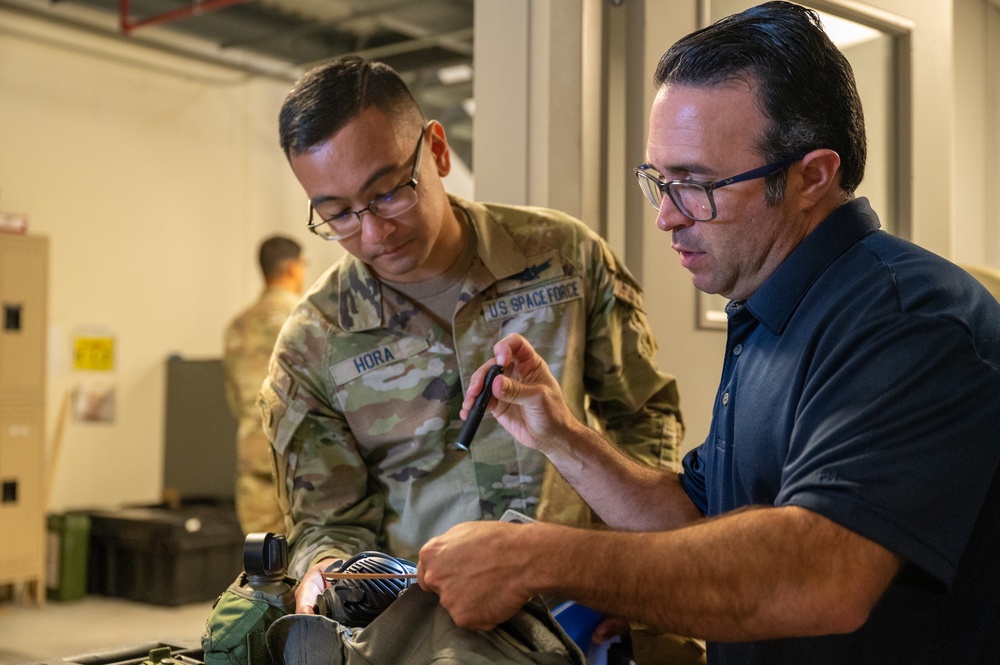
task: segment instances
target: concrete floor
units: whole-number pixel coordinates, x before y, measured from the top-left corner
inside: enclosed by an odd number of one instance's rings
[[[0,665],[18,665],[56,660],[69,656],[160,642],[172,646],[197,647],[212,606],[212,601],[169,607],[132,602],[124,599],[89,594],[82,599],[71,601],[47,601],[44,607],[14,600],[0,602]]]

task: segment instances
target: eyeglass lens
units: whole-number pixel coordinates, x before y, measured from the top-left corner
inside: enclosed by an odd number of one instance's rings
[[[361,217],[366,211],[383,218],[392,218],[405,212],[415,205],[417,201],[417,194],[413,182],[409,181],[403,185],[373,199],[370,204],[360,211],[348,211],[331,218],[326,218],[320,209],[316,209],[315,214],[322,219],[327,219],[326,223],[314,219],[312,227],[318,235],[329,238],[344,237],[357,231],[361,225]]]
[[[367,211],[381,218],[390,218],[400,215],[414,206],[418,199],[416,189],[425,133],[422,132],[415,151],[413,168],[408,181],[381,195],[377,196],[363,209],[356,211],[350,210],[334,213],[324,214],[322,208],[314,208],[310,203],[308,227],[314,233],[327,240],[338,240],[356,233],[361,227],[362,215]]]
[[[665,190],[672,201],[686,217],[698,221],[706,221],[712,219],[714,215],[712,203],[708,192],[704,186],[694,183],[687,183],[675,181],[668,184],[661,181],[652,174],[639,170],[637,174],[640,187],[651,206],[658,211],[661,207]]]
[[[667,184],[668,194],[683,214],[694,220],[705,221],[712,219],[714,215],[713,208],[707,189],[700,185],[681,183]]]

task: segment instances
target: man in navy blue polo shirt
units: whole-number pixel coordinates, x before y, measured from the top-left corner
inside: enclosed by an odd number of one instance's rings
[[[730,298],[726,357],[709,437],[686,457],[681,475],[637,466],[570,415],[544,362],[522,337],[507,337],[494,347],[495,361],[508,368],[492,385],[492,413],[521,443],[544,453],[614,530],[596,534],[554,525],[462,524],[428,543],[420,553],[420,584],[436,592],[459,626],[484,629],[500,623],[536,593],[553,593],[648,625],[709,640],[709,663],[892,663],[949,665],[1000,662],[1000,433],[1000,305],[967,273],[941,258],[881,230],[866,199],[853,197],[866,163],[862,110],[849,64],[823,32],[815,12],[778,1],[748,10],[680,40],[661,58],[657,73],[659,89],[651,111],[646,162],[636,170],[639,183],[698,289]],[[465,410],[481,386],[485,367],[471,380]]]

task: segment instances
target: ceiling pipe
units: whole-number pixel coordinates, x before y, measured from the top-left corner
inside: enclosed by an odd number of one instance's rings
[[[371,60],[380,60],[385,58],[409,54],[430,47],[437,46],[459,54],[469,50],[463,40],[473,39],[474,28],[467,28],[445,33],[416,38],[365,49],[354,50],[349,53]],[[303,64],[299,66],[307,70],[332,59],[332,57]]]
[[[220,67],[254,77],[263,77],[286,83],[293,83],[305,72],[302,68],[287,62],[275,60],[245,51],[230,52],[226,50],[220,52],[216,45],[206,44],[200,47],[195,40],[186,40],[182,46],[149,37],[154,31],[145,35],[123,35],[113,20],[86,18],[77,15],[60,13],[47,5],[37,6],[33,0],[0,0],[0,33],[18,34],[25,38],[48,44],[58,48],[87,53],[93,56],[117,59],[102,48],[80,47],[68,39],[41,37],[33,32],[13,33],[3,22],[2,13],[7,12],[89,35],[124,43],[152,52],[158,52],[216,67]],[[167,68],[160,71],[188,78],[197,79],[209,84],[231,85],[235,80],[195,75],[183,69],[171,70]],[[136,65],[145,61],[129,56],[121,56],[120,61]]]
[[[251,0],[205,0],[196,2],[188,7],[169,11],[136,21],[131,21],[129,17],[130,0],[119,0],[119,22],[121,30],[126,36],[139,27],[162,24],[175,20],[201,14],[210,11],[227,7],[232,5],[244,3]]]

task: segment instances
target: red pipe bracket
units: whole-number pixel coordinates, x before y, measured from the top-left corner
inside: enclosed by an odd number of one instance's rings
[[[130,20],[130,0],[119,0],[119,22],[121,31],[127,35],[137,28],[166,23],[178,19],[199,15],[206,12],[224,8],[233,5],[249,2],[251,0],[208,0],[196,1],[188,7],[173,10],[134,21]]]

